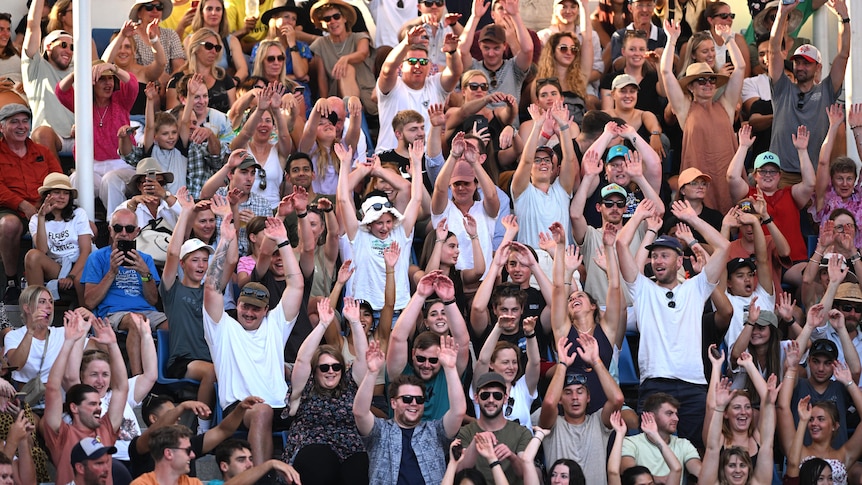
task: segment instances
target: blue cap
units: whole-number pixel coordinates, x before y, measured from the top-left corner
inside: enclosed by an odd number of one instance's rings
[[[683,250],[681,245],[679,241],[675,237],[664,235],[657,238],[654,242],[646,247],[647,251],[651,251],[657,248],[662,247],[669,248],[675,250],[679,255],[683,255]]]
[[[631,151],[624,145],[615,145],[609,149],[606,159],[606,163],[610,163],[614,159],[620,157],[624,157]]]

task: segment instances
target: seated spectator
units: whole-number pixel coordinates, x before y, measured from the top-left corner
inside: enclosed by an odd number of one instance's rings
[[[662,101],[665,96],[663,83],[659,81],[659,74],[652,61],[647,46],[649,41],[648,32],[637,30],[626,30],[622,37],[621,43],[622,49],[619,69],[615,69],[604,75],[600,83],[601,105],[601,110],[610,110],[615,107],[612,92],[614,79],[623,74],[627,74],[633,77],[638,85],[638,95],[634,108],[650,112],[660,120],[664,118],[664,106]]]
[[[247,4],[243,1],[239,1],[231,0],[226,3],[223,15],[228,19],[230,32],[241,41],[242,49],[245,54],[250,54],[254,46],[264,40],[267,32],[267,26],[261,22],[261,18],[260,14],[266,12],[274,6],[274,0],[259,0],[255,2],[256,6],[253,10],[247,10]]]
[[[274,479],[284,479],[288,485],[300,483],[300,474],[291,466],[278,459],[271,459],[258,466],[253,465],[250,445],[247,441],[233,438],[225,441],[215,449],[215,461],[219,468],[223,482],[232,485],[251,485]]]
[[[724,216],[718,211],[704,204],[705,195],[709,189],[712,178],[694,167],[690,167],[680,173],[677,179],[677,185],[676,200],[684,200],[689,203],[701,219],[717,230],[721,230]],[[668,233],[679,221],[670,214],[660,232]],[[707,249],[710,250],[703,235],[695,231],[693,235],[697,241]],[[780,271],[774,272],[780,285]],[[746,257],[753,253],[753,249],[742,256]],[[730,256],[735,256],[732,249]],[[762,219],[769,220],[768,216]],[[789,246],[787,250],[789,255]],[[683,241],[687,243],[691,241]]]
[[[112,170],[123,170],[126,177],[130,175],[131,170],[125,162],[119,158],[117,135],[121,127],[128,126],[130,122],[130,113],[138,94],[138,82],[134,75],[115,65],[99,60],[93,63],[92,71],[93,95],[93,140],[94,145],[93,178],[97,194],[109,213],[113,212],[125,199],[122,189],[118,181],[124,177],[109,179],[105,176]],[[55,94],[62,104],[72,112],[75,108],[75,76],[73,71],[63,78],[55,87]],[[73,174],[70,179],[77,188],[77,174]]]
[[[154,52],[154,61],[146,66],[139,64],[136,58],[136,51],[137,45],[134,40],[136,26],[132,20],[126,20],[119,34],[115,34],[110,43],[103,54],[102,59],[107,63],[112,63],[134,75],[138,83],[138,92],[135,102],[130,111],[130,115],[145,115],[147,98],[145,94],[145,88],[149,82],[157,83],[164,72],[167,61],[164,49],[160,42],[155,42],[151,47]],[[152,21],[147,27],[147,35],[151,37],[158,37],[158,21]]]
[[[41,199],[38,189],[48,174],[62,171],[59,163],[47,148],[34,142],[30,137],[32,113],[26,106],[19,104],[8,104],[0,109],[0,154],[0,216],[0,260],[3,264],[7,283],[4,299],[4,303],[14,305],[20,294],[17,270],[20,262],[20,241],[24,231],[24,222],[38,213],[36,206]]]
[[[285,361],[284,348],[295,326],[303,298],[304,285],[301,271],[289,245],[283,223],[275,218],[268,219],[264,234],[275,241],[284,262],[286,286],[277,307],[270,307],[270,293],[266,287],[258,283],[249,283],[241,288],[237,302],[237,321],[224,311],[224,276],[234,272],[234,261],[238,258],[236,229],[231,223],[232,215],[228,214],[222,219],[219,243],[207,272],[204,288],[204,333],[220,383],[217,403],[228,412],[249,395],[260,396],[261,400],[244,415],[243,424],[248,430],[255,464],[262,463],[273,454],[272,429],[286,429],[281,417],[287,386],[284,379]]]
[[[84,285],[84,306],[93,310],[96,315],[106,319],[114,329],[128,332],[126,343],[129,356],[128,360],[132,375],[143,374],[140,351],[142,335],[138,333],[138,327],[134,324],[133,313],[142,314],[150,323],[152,332],[160,327],[167,330],[167,317],[155,308],[158,298],[158,286],[160,279],[154,262],[151,256],[133,249],[120,249],[120,241],[125,246],[134,241],[140,231],[135,214],[127,209],[120,209],[112,215],[109,230],[111,244],[95,251],[88,257],[81,280]]]
[[[74,471],[74,479],[72,483],[80,485],[98,485],[107,482],[111,470],[112,456],[118,452],[115,446],[104,446],[99,439],[85,438],[80,441],[72,448],[70,460]]]
[[[190,463],[196,456],[190,441],[194,435],[192,431],[183,425],[174,424],[155,430],[150,439],[150,453],[155,461],[155,470],[140,476],[133,481],[133,485],[202,485],[201,480],[189,476],[190,468]]]
[[[716,72],[730,76],[735,69],[743,70],[745,79],[751,75],[751,67],[748,62],[737,64],[729,53],[729,42],[733,41],[738,48],[740,52],[748,52],[748,44],[743,36],[736,32],[727,37],[724,32],[725,28],[732,30],[733,21],[736,14],[731,12],[731,5],[722,1],[714,1],[707,3],[699,18],[695,29],[698,33],[706,31],[713,45],[714,64],[709,64]],[[694,34],[688,42],[692,42],[698,34]],[[681,71],[685,69],[688,65],[683,65]],[[682,47],[683,52],[688,50]]]
[[[829,215],[829,219],[822,225],[814,251],[803,272],[803,283],[801,287],[802,306],[809,307],[822,299],[829,284],[834,279],[836,285],[844,281],[851,266],[854,274],[859,274],[861,267],[857,267],[858,259],[854,257],[854,253],[858,250],[854,242],[857,230],[855,221],[851,213],[845,209],[836,209]],[[837,267],[833,268],[830,275],[828,262],[837,261]]]
[[[582,45],[574,33],[562,32],[551,35],[541,52],[537,67],[536,79],[531,84],[530,94],[535,103],[535,87],[539,80],[546,80],[550,78],[557,78],[562,90],[563,102],[568,111],[568,118],[578,125],[582,122],[584,114],[588,109],[596,109],[599,105],[597,93],[588,94],[588,83],[593,59],[589,54],[592,50],[592,39]]]
[[[466,405],[457,365],[459,348],[452,337],[441,337],[437,357],[445,377],[450,407],[439,419],[423,420],[425,402],[428,397],[422,381],[416,376],[403,375],[394,378],[389,387],[390,407],[393,411],[393,419],[376,418],[370,409],[374,385],[386,359],[376,342],[370,341],[366,359],[367,372],[359,387],[353,405],[353,412],[357,427],[368,450],[369,462],[369,481],[376,484],[395,485],[402,475],[409,482],[439,483],[442,479],[445,467],[445,446],[457,433],[465,415]],[[410,447],[403,448],[404,442],[410,442]],[[404,440],[408,434],[413,438]]]
[[[148,27],[154,21],[160,22],[171,16],[173,1],[151,0],[136,0],[129,12],[129,20],[137,23],[134,39],[136,46],[136,60],[139,65],[147,66],[154,62],[154,58],[152,45],[158,42],[162,44],[167,60],[165,71],[159,79],[160,85],[165,86],[169,78],[169,74],[180,70],[186,62],[186,56],[180,39],[175,30],[160,25],[158,35],[151,37]]]
[[[309,44],[297,39],[297,33],[302,31],[297,28],[297,21],[303,10],[292,2],[281,0],[282,5],[277,5],[262,14],[261,21],[268,26],[267,39],[278,39],[282,44],[284,50],[287,54],[285,61],[285,72],[289,78],[305,88],[300,92],[303,96],[306,106],[311,106],[311,94],[309,90],[309,61],[314,57]],[[256,47],[252,54],[252,59],[256,57]]]
[[[590,37],[592,50],[584,50],[584,56],[591,59],[591,65],[587,75],[587,89],[590,96],[598,99],[598,82],[604,72],[605,67],[602,61],[602,47],[599,36],[594,30],[594,26],[588,17],[588,11],[581,8],[580,0],[555,0],[554,9],[550,24],[546,29],[540,30],[537,34],[542,44],[546,44],[552,34],[566,32],[576,35],[580,45],[584,45],[585,36]],[[582,15],[585,19],[583,32],[580,27]]]
[[[327,36],[317,38],[310,46],[312,52],[322,59],[326,77],[320,76],[318,81],[320,98],[327,97],[331,94],[341,97],[355,96],[361,100],[364,111],[370,115],[376,115],[378,111],[377,103],[373,99],[374,81],[371,39],[367,32],[359,33],[350,31],[357,21],[357,15],[352,5],[342,0],[319,0],[310,8],[310,17],[317,27],[327,32]]]
[[[623,28],[632,22],[632,12],[627,5],[618,3],[611,0],[599,0],[598,4],[587,21],[591,22],[593,30],[599,36],[601,48],[604,49],[610,41],[612,36],[616,30]]]
[[[605,110],[614,118],[620,119],[635,129],[641,137],[648,140],[653,150],[662,158],[667,157],[667,151],[664,145],[666,138],[662,136],[662,127],[654,113],[637,108],[640,96],[640,85],[634,76],[626,74],[620,74],[613,79],[609,96],[612,100],[611,108]]]
[[[517,11],[517,15],[520,19],[521,23],[525,26],[528,37],[523,38],[532,46],[530,61],[534,64],[538,62],[543,42],[535,30],[527,27],[538,28],[531,25],[527,18],[531,13],[521,13],[521,5],[517,2],[511,2],[507,0],[496,0],[484,5],[484,11],[490,11],[490,15],[486,16],[482,13],[477,13],[476,18],[483,20],[476,26],[477,30],[487,26],[486,19],[502,28],[508,43],[503,52],[503,59],[509,59],[514,57],[518,54],[518,50],[526,45],[518,39],[517,28],[511,28],[516,23],[513,12]],[[475,59],[481,59],[484,55],[480,45],[480,40],[473,38],[468,45],[471,56]],[[539,25],[544,27],[547,18],[544,14]],[[550,5],[541,5],[540,10],[547,12]],[[529,7],[523,10],[529,11]]]
[[[12,81],[12,85],[4,85],[3,89],[9,89],[22,82],[21,69],[21,57],[20,53],[12,41],[11,30],[11,26],[12,18],[10,13],[2,12],[0,15],[0,77]]]
[[[209,29],[218,34],[224,48],[224,53],[217,53],[216,66],[225,70],[227,75],[231,77],[237,85],[248,76],[249,71],[239,38],[230,33],[230,26],[225,10],[226,6],[224,0],[206,0],[197,2],[197,6],[193,11],[189,31],[182,27],[184,49],[188,50],[192,36],[186,34],[205,28]],[[181,26],[174,29],[179,33]],[[192,3],[193,8],[196,3]]]
[[[86,261],[93,247],[93,232],[86,213],[83,209],[76,206],[77,190],[73,188],[68,177],[61,173],[52,173],[45,177],[43,184],[38,190],[42,200],[39,211],[30,218],[29,229],[35,247],[25,254],[25,270],[29,285],[44,286],[46,281],[56,281],[56,290],[74,290],[77,296],[78,302],[84,302],[81,278]]]
[[[845,271],[840,270],[841,282],[837,277],[833,279],[831,274],[828,290],[821,300],[825,307],[830,307],[839,311],[844,315],[845,325],[847,336],[859,355],[860,349],[859,326],[862,307],[862,290],[857,283],[843,282]],[[810,339],[813,341],[822,338],[826,338],[836,344],[839,354],[838,360],[847,361],[844,352],[844,333],[841,329],[825,324],[812,330]],[[838,273],[837,268],[843,267],[843,259],[835,258],[836,263],[832,263],[829,269],[832,274]]]
[[[163,171],[161,166],[155,158],[149,157],[144,159],[137,165],[135,174],[127,184],[127,192],[129,199],[119,205],[116,212],[123,209],[133,211],[136,216],[136,224],[140,227],[144,227],[154,219],[160,219],[171,228],[175,226],[182,210],[181,206],[177,201],[177,197],[167,190],[167,186],[174,183],[174,173]]]
[[[647,47],[647,54],[646,59],[658,72],[658,61],[666,48],[667,35],[661,28],[652,22],[652,16],[656,6],[655,0],[639,0],[626,5],[631,16],[627,18],[632,22],[621,28],[614,25],[617,29],[611,36],[610,43],[604,46],[603,55],[603,61],[607,72],[617,71],[623,68],[622,52],[623,40],[628,31],[640,31],[646,33]],[[615,21],[617,13],[613,14]],[[673,48],[670,53],[674,53]]]
[[[69,457],[73,447],[85,438],[97,438],[104,446],[113,446],[124,420],[123,414],[129,389],[124,360],[117,342],[115,334],[107,320],[92,318],[87,322],[79,313],[68,311],[64,317],[64,341],[45,385],[45,412],[41,422],[42,433],[57,470],[56,482],[68,483],[73,480],[74,471]],[[74,347],[83,347],[82,340],[89,331],[92,323],[95,333],[94,341],[108,347],[111,361],[112,388],[113,394],[107,413],[102,414],[99,393],[94,387],[84,384],[77,384],[67,389],[64,404],[61,383],[67,369],[69,356]],[[71,424],[65,422],[62,418],[64,406],[71,416]],[[107,480],[111,484],[113,472],[109,472]]]
[[[202,76],[202,80],[208,91],[209,99],[209,107],[222,112],[227,112],[236,100],[235,82],[222,67],[217,66],[217,62],[223,49],[222,40],[218,33],[208,28],[202,28],[190,36],[186,55],[189,60],[183,69],[176,70],[166,85],[166,106],[170,111],[180,103],[176,91],[176,84],[183,76],[198,74]]]
[[[293,96],[297,108],[294,114],[294,128],[301,127],[305,120],[304,116],[309,105],[306,101],[303,94],[297,90],[298,83],[287,76],[285,68],[286,53],[288,48],[277,39],[268,39],[260,42],[255,49],[256,55],[253,62],[252,77],[259,77],[267,84],[275,83],[283,85],[287,96]],[[291,134],[295,142],[299,139],[296,135]],[[236,110],[236,106],[232,106],[231,110]]]
[[[622,449],[628,437],[626,436],[627,426],[620,412],[614,412],[611,416],[611,422],[615,432],[615,439],[608,457],[607,469],[609,485],[635,484],[642,479],[652,483],[655,478],[648,467],[642,466],[633,466],[621,472]],[[682,481],[682,466],[670,446],[663,440],[658,432],[657,423],[652,415],[645,413],[641,425],[644,434],[648,433],[658,448],[664,463],[668,470],[666,478],[668,484],[675,484]],[[556,462],[558,463],[571,460],[561,459]],[[560,465],[555,465],[552,469],[552,478],[554,475],[553,470]],[[567,469],[571,472],[573,468],[570,464]],[[573,463],[580,472],[580,467]]]

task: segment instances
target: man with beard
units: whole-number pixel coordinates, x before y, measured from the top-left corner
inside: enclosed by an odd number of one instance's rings
[[[75,140],[72,128],[74,123],[74,114],[63,106],[55,94],[54,88],[72,69],[73,44],[74,40],[70,33],[60,30],[51,31],[42,41],[41,14],[45,0],[33,0],[28,13],[26,30],[21,58],[22,81],[29,105],[33,112],[33,141],[47,147],[53,154],[55,158],[59,158],[59,152],[72,152]]]
[[[522,484],[525,468],[532,464],[522,462],[523,452],[532,437],[530,432],[517,422],[507,419],[504,412],[508,402],[509,394],[504,378],[496,372],[490,372],[481,376],[477,383],[475,400],[479,406],[480,414],[477,420],[461,428],[457,436],[464,446],[464,457],[458,464],[458,469],[475,468],[483,474],[489,483],[493,483],[492,466],[501,466],[510,484]],[[478,460],[477,444],[473,437],[480,433],[486,435],[495,446],[497,460],[489,464],[482,460]]]
[[[42,433],[57,471],[56,483],[69,483],[75,478],[71,460],[72,449],[83,439],[98,439],[103,445],[113,446],[124,418],[123,413],[126,403],[129,387],[125,363],[113,330],[106,320],[98,319],[87,321],[78,313],[69,311],[64,315],[64,329],[64,343],[51,369],[45,388],[45,409],[41,424]],[[61,385],[73,347],[84,345],[83,340],[89,331],[92,323],[95,333],[94,341],[107,349],[110,356],[112,397],[106,414],[102,415],[99,393],[94,387],[84,384],[75,384],[66,391],[65,404],[72,421],[70,425],[63,420],[64,405]],[[109,469],[107,483],[112,483],[112,474]]]
[[[792,82],[784,72],[785,55],[780,48],[787,26],[788,13],[797,7],[799,0],[788,4],[781,2],[778,6],[778,12],[770,34],[769,47],[768,72],[772,88],[773,126],[769,150],[777,155],[781,162],[783,185],[792,185],[802,180],[798,153],[787,137],[801,125],[807,126],[810,132],[808,151],[810,160],[817,160],[819,150],[828,130],[829,124],[826,109],[836,101],[841,90],[850,53],[851,37],[848,8],[844,0],[839,0],[829,4],[829,8],[839,17],[838,32],[839,41],[836,55],[832,62],[829,74],[821,80],[823,68],[821,54],[817,48],[809,44],[802,45],[796,49],[791,57],[796,84]]]
[[[375,417],[370,409],[377,376],[385,364],[386,357],[381,350],[378,342],[371,341],[365,357],[367,361],[367,372],[357,391],[353,406],[353,413],[358,430],[368,450],[370,482],[380,485],[394,485],[398,483],[419,483],[434,484],[441,483],[446,467],[446,448],[458,431],[466,412],[466,402],[456,366],[458,358],[458,346],[452,337],[440,336],[439,352],[435,358],[443,369],[450,403],[448,411],[439,419],[423,420],[426,397],[424,384],[417,376],[403,375],[394,378],[389,386],[390,404],[394,418],[387,420]]]
[[[847,363],[849,368],[854,357],[845,355],[844,347],[852,347],[856,352],[857,357],[862,354],[862,335],[859,331],[860,318],[862,318],[862,290],[857,283],[841,282],[837,285],[837,290],[832,290],[836,286],[831,280],[826,292],[821,301],[824,307],[830,307],[839,311],[844,315],[844,327],[846,333],[841,329],[827,324],[813,329],[811,335],[811,340],[827,339],[836,344],[838,352],[838,360]]]
[[[660,236],[647,248],[655,277],[655,282],[643,275],[643,267],[639,267],[629,249],[638,225],[647,218],[655,215],[655,204],[648,198],[639,204],[632,218],[617,235],[616,246],[620,270],[631,298],[639,303],[635,308],[637,325],[641,338],[639,361],[641,384],[639,390],[639,408],[642,409],[645,398],[658,392],[670,394],[680,402],[679,436],[689,439],[696,446],[701,445],[707,387],[702,356],[703,342],[702,320],[704,305],[721,277],[725,265],[729,241],[705,221],[700,218],[687,201],[675,201],[671,208],[673,215],[699,232],[715,250],[698,275],[680,283],[677,275],[683,261],[681,243],[674,237]]]
[[[191,459],[195,459],[195,454],[192,448],[190,439],[194,436],[191,430],[182,425],[170,425],[154,431],[150,439],[151,454],[155,462],[155,470],[136,478],[132,483],[136,485],[201,485],[199,478],[189,477]]]
[[[71,455],[71,464],[75,471],[75,479],[73,483],[76,485],[107,485],[108,481],[109,473],[111,469],[111,455],[118,451],[114,446],[104,446],[99,440],[91,438],[84,438],[72,448]]]
[[[699,475],[702,464],[697,449],[686,439],[675,436],[677,431],[679,402],[670,395],[663,393],[655,393],[644,402],[644,410],[642,419],[646,422],[650,421],[655,424],[655,428],[644,425],[645,431],[633,436],[627,436],[623,442],[622,455],[620,466],[622,472],[635,466],[644,466],[649,469],[657,481],[667,476],[671,472],[662,454],[663,447],[669,447],[671,451],[685,468],[688,473],[695,476]]]

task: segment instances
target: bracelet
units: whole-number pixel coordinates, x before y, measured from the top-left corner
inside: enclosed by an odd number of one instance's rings
[[[445,239],[437,239],[436,238],[435,243],[441,243],[445,242]]]
[[[490,463],[489,466],[489,468],[492,468],[496,466],[501,466],[501,462],[499,460],[495,460],[495,461]]]
[[[550,134],[544,131],[542,131],[541,134],[542,137],[548,139],[550,139],[553,135],[554,134]]]
[[[454,49],[450,51],[445,51],[445,54],[449,55],[453,55],[457,53],[459,51],[456,49]]]
[[[571,282],[567,282],[563,284],[566,286],[572,286],[572,283]]]
[[[651,228],[649,228],[648,227],[647,232],[652,232],[657,235],[658,235],[657,231]]]
[[[153,38],[149,38],[149,40],[151,44],[155,44],[159,42],[160,42],[160,38],[161,37],[157,36]]]
[[[720,408],[716,407],[714,411],[723,412],[727,409],[725,408]]]
[[[744,322],[743,326],[750,326],[754,327],[755,325],[755,324],[749,321],[745,321],[747,322]]]
[[[797,322],[797,321],[795,317],[796,316],[792,316],[790,320],[786,320],[784,321],[790,325],[791,325]]]
[[[527,334],[523,335],[528,339],[537,337],[536,336],[536,332],[531,333],[533,334]]]
[[[444,306],[448,306],[450,304],[456,303],[456,299],[451,299],[453,300],[445,301],[443,302]]]
[[[478,235],[471,235],[470,234],[469,239],[473,240],[477,240],[478,239]]]
[[[854,382],[853,381],[849,381],[844,385],[848,388],[849,388],[854,385]]]
[[[774,220],[772,217],[768,217],[768,218],[763,220],[761,223],[763,225],[767,225],[775,221]]]
[[[848,24],[851,21],[849,17],[847,18],[842,18],[841,22],[844,24]]]
[[[651,131],[651,135],[661,135],[661,132],[657,130],[655,131]]]
[[[277,247],[278,248],[280,249],[290,245],[290,243],[289,239],[278,244]]]
[[[395,272],[394,270],[390,271],[387,270],[385,273],[386,274],[394,274]]]
[[[701,243],[696,239],[694,239],[690,241],[686,244],[690,247],[692,247],[695,245]]]
[[[560,125],[559,128],[561,132],[569,129],[570,127],[570,125],[568,123],[564,125]]]
[[[297,213],[297,218],[303,218],[307,217],[308,212],[307,211],[301,214],[299,213]]]

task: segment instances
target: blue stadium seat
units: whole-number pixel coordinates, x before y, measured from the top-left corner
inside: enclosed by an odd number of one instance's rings
[[[199,386],[201,382],[196,380],[187,378],[177,379],[165,377],[168,365],[168,361],[170,354],[169,346],[170,340],[170,331],[160,329],[156,331],[157,335],[157,354],[158,372],[157,383],[163,385],[173,388],[189,386]]]
[[[619,386],[639,386],[639,379],[631,351],[627,340],[625,337],[622,342],[622,346],[619,353],[618,365],[619,375]]]

